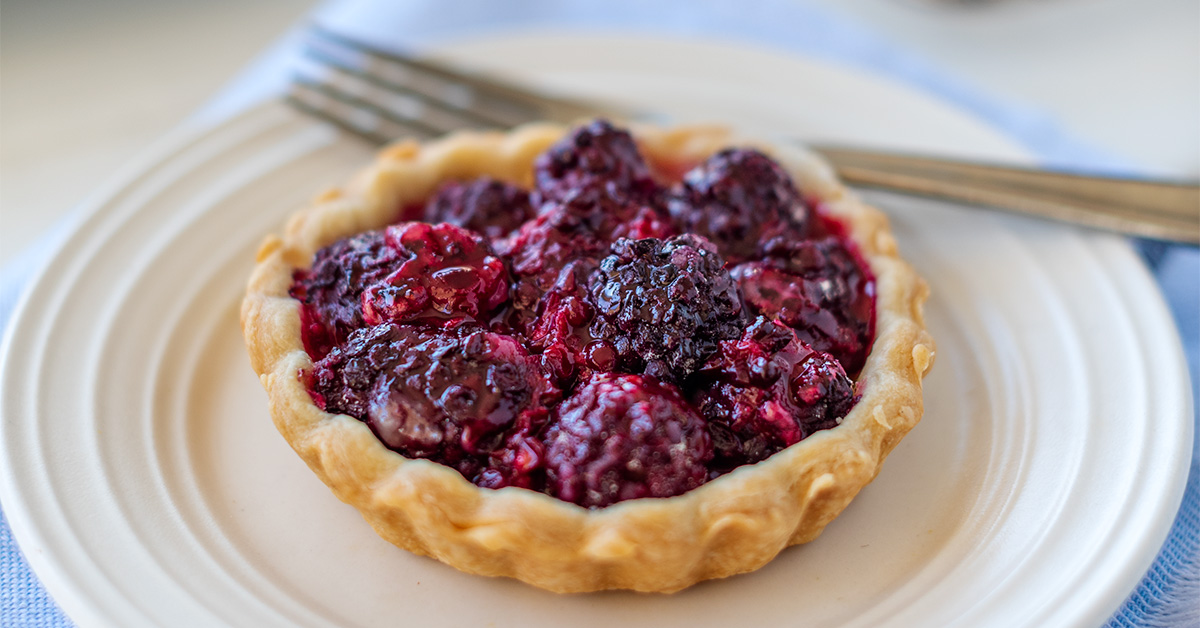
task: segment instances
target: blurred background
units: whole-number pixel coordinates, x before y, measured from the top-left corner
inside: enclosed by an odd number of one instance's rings
[[[104,0],[3,0],[0,13],[0,266],[129,160],[206,103],[233,76],[319,4],[302,0]],[[1187,0],[816,0],[809,2],[856,21],[892,43],[907,48],[968,85],[992,96],[1050,114],[1068,133],[1149,174],[1200,176],[1200,1]],[[19,225],[10,218],[20,211]]]

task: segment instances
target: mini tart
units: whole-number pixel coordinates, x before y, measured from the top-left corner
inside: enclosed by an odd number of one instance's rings
[[[318,249],[340,239],[395,221],[397,208],[424,201],[442,181],[489,176],[530,188],[534,158],[565,134],[566,127],[537,123],[505,133],[462,132],[425,145],[405,140],[383,150],[373,164],[342,189],[331,189],[289,220],[282,236],[270,236],[262,243],[242,307],[241,320],[251,362],[269,396],[270,412],[280,433],[338,498],[356,508],[381,537],[400,547],[474,574],[511,577],[554,592],[583,592],[610,589],[673,593],[700,581],[756,570],[788,546],[812,541],[878,473],[883,460],[922,415],[922,379],[932,365],[935,346],[924,325],[922,310],[928,291],[925,282],[900,257],[886,218],[841,185],[826,164],[802,149],[745,142],[716,127],[630,128],[650,165],[667,171],[698,162],[727,146],[753,146],[775,158],[826,215],[842,222],[876,280],[876,338],[857,383],[861,398],[838,427],[819,432],[757,464],[744,466],[677,497],[634,499],[593,511],[534,491],[512,487],[496,490],[477,487],[451,468],[426,460],[412,460],[386,448],[365,423],[352,417],[327,413],[313,403],[302,377],[314,365],[301,340],[299,302],[289,296],[295,270],[308,267]]]

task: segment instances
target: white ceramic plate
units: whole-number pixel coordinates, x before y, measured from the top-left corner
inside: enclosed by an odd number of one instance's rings
[[[928,321],[939,344],[937,365],[928,379],[926,419],[892,454],[879,477],[816,542],[787,551],[758,573],[703,584],[676,595],[552,595],[512,581],[474,577],[394,548],[376,537],[354,510],[337,501],[276,434],[241,342],[236,310],[256,243],[323,185],[338,183],[370,157],[368,149],[277,105],[268,105],[172,144],[95,206],[26,296],[7,339],[3,368],[2,499],[11,526],[32,566],[64,609],[82,626],[585,626],[598,625],[1019,626],[1096,626],[1119,605],[1151,562],[1179,504],[1192,438],[1184,365],[1170,316],[1145,269],[1120,238],[889,197],[876,197],[891,214],[905,254],[933,284]],[[728,46],[622,38],[528,37],[461,44],[444,53],[519,71],[548,84],[632,100],[688,118],[709,111],[761,131],[1010,157],[1020,152],[975,120],[896,85],[821,64]]]

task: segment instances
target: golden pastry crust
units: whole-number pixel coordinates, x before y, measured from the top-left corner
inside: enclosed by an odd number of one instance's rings
[[[922,379],[933,362],[934,345],[924,326],[922,308],[928,292],[925,282],[900,258],[886,218],[843,187],[825,164],[804,150],[743,141],[716,127],[631,128],[647,161],[660,167],[697,163],[723,147],[753,145],[776,158],[792,174],[803,193],[820,199],[826,212],[844,221],[877,280],[876,340],[859,379],[862,397],[838,428],[819,432],[760,463],[742,467],[682,495],[663,499],[635,499],[593,511],[527,489],[480,489],[452,469],[430,461],[408,459],[386,448],[361,420],[325,412],[314,405],[299,374],[313,365],[301,342],[298,302],[287,295],[295,269],[309,266],[316,250],[346,236],[385,226],[395,216],[395,208],[426,199],[441,181],[486,175],[531,187],[533,159],[567,132],[563,126],[537,124],[502,133],[463,132],[426,145],[401,141],[382,151],[376,162],[344,188],[327,192],[289,221],[282,237],[270,236],[262,243],[242,307],[243,331],[253,366],[269,396],[270,411],[280,433],[339,499],[357,508],[380,536],[403,549],[433,557],[468,573],[512,577],[555,592],[581,592],[608,589],[673,592],[700,581],[756,570],[788,546],[813,540],[877,474],[883,459],[922,416]]]

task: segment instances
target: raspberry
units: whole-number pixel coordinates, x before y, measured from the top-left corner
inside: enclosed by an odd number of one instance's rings
[[[533,212],[527,191],[515,186],[486,176],[467,182],[450,182],[440,188],[424,208],[424,221],[430,223],[448,223],[480,233],[492,240],[503,237],[533,217]]]
[[[351,332],[364,326],[361,303],[361,297],[364,287],[378,282],[393,272],[405,261],[406,257],[387,244],[383,231],[371,231],[341,240],[316,252],[311,270],[296,271],[290,295],[301,301],[302,335],[307,352],[317,359],[326,355],[333,346],[345,341]]]
[[[535,180],[537,189],[535,196],[544,201],[563,200],[569,195],[583,188],[598,186],[605,187],[609,194],[622,198],[648,197],[656,193],[657,187],[651,178],[650,171],[628,131],[615,128],[606,120],[596,120],[588,124],[577,128],[536,159],[534,166]]]
[[[715,468],[723,470],[760,461],[818,431],[837,426],[855,401],[852,383],[836,360],[800,341],[793,330],[777,322],[759,317],[740,339],[720,342],[720,349],[689,382],[694,402],[707,419],[716,454]]]
[[[597,314],[591,326],[592,336],[609,344],[623,370],[635,372],[640,370],[666,381],[680,381],[701,365],[716,348],[719,341],[739,336],[743,320],[743,308],[736,287],[711,243],[701,237],[685,235],[667,239],[618,240],[592,277],[590,291]]]
[[[376,325],[384,322],[439,321],[456,321],[466,317],[475,320],[484,320],[508,300],[508,274],[503,262],[480,235],[460,227],[444,223],[436,225],[415,222],[389,226],[385,233],[387,244],[406,257],[396,270],[382,280],[367,287],[362,294],[363,319],[367,324]]]
[[[668,207],[681,232],[699,234],[712,241],[724,257],[734,263],[756,257],[760,242],[772,236],[786,233],[796,238],[803,237],[810,212],[787,173],[769,157],[752,149],[727,149],[717,153],[685,174],[681,182],[670,192]]]
[[[429,458],[455,468],[474,481],[491,462],[493,472],[482,480],[493,486],[529,483],[530,472],[540,466],[539,452],[522,456],[521,443],[542,428],[548,415],[546,407],[560,398],[558,389],[516,339],[467,327],[445,329],[387,324],[357,330],[348,340],[314,365],[312,373],[312,395],[329,412],[348,414],[367,423],[386,446],[410,458]]]
[[[848,373],[854,374],[862,369],[874,335],[874,280],[852,251],[835,236],[818,240],[797,241],[784,238],[773,239],[763,247],[767,255],[762,261],[745,263],[734,268],[731,274],[741,287],[748,310],[753,314],[774,318],[795,329],[800,340],[837,358]]]
[[[559,406],[546,436],[547,490],[552,496],[590,508],[600,508],[623,500],[647,497],[668,497],[681,494],[703,484],[708,476],[706,465],[712,457],[712,446],[703,420],[686,402],[675,387],[645,375],[595,374]]]

